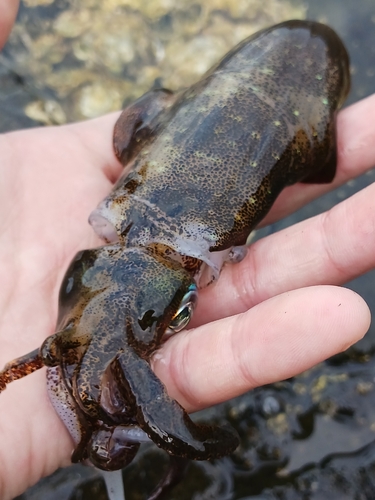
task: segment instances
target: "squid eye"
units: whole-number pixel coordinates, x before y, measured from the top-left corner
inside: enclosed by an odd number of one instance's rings
[[[196,305],[198,296],[197,291],[197,286],[194,284],[192,284],[185,295],[182,300],[179,308],[169,324],[168,333],[171,334],[179,332],[187,326],[192,316],[193,311]]]

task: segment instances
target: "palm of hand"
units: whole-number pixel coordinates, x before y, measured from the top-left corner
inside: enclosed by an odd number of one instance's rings
[[[80,125],[18,132],[0,137],[2,172],[0,203],[3,216],[0,225],[0,272],[2,287],[0,307],[1,364],[38,347],[46,336],[54,332],[57,310],[57,299],[60,282],[69,262],[78,250],[102,244],[86,221],[89,213],[110,189],[111,184],[106,175],[118,175],[121,171],[112,151],[111,132],[115,118],[112,114],[99,127],[95,120],[81,131]],[[47,472],[51,472],[61,464],[61,456],[68,457],[72,445],[68,436],[53,411],[46,396],[45,383],[40,384],[28,383],[28,377],[25,385],[14,384],[13,390],[5,391],[1,399],[2,414],[1,431],[7,437],[1,451],[5,454],[3,463],[11,463],[9,456],[23,448],[27,458],[33,457],[35,477],[26,479],[30,484],[40,477],[40,468],[49,463]],[[45,379],[45,373],[38,373],[33,376]],[[3,490],[2,499],[6,496]],[[54,457],[51,461],[51,451]]]

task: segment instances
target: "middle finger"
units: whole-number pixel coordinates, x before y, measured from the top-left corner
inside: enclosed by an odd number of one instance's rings
[[[375,243],[375,185],[371,185],[350,198],[337,205],[327,212],[299,223],[259,240],[249,247],[248,254],[240,264],[226,265],[223,270],[217,283],[201,290],[197,309],[192,326],[240,313],[269,298],[284,292],[303,287],[321,284],[342,284],[375,267],[375,254],[373,250]]]

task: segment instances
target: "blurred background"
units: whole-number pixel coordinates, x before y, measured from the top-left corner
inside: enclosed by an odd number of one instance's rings
[[[36,0],[21,0],[18,20],[9,41],[0,56],[0,132],[36,126],[55,125],[94,117],[122,107],[153,87],[181,88],[192,83],[232,47],[247,36],[263,28],[288,19],[312,19],[327,23],[337,31],[347,46],[351,60],[352,88],[347,105],[375,92],[375,7],[374,0],[223,0]],[[374,324],[364,339],[348,351],[295,378],[255,390],[229,402],[197,414],[194,418],[219,422],[229,421],[241,435],[241,445],[234,455],[218,461],[192,463],[182,484],[174,490],[171,499],[334,500],[375,499],[375,328]],[[93,468],[77,465],[57,472],[20,496],[17,500],[98,500],[107,498],[102,479]],[[167,456],[153,445],[146,445],[124,473],[126,500],[144,499],[156,483],[167,463]],[[373,171],[321,198],[289,217],[258,232],[258,238],[326,210],[374,181]],[[346,285],[363,295],[375,313],[374,271]]]

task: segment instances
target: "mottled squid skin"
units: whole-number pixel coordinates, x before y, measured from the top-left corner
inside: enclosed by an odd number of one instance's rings
[[[71,432],[78,443],[74,456],[75,462],[88,458],[96,465],[105,469],[116,469],[124,467],[134,455],[133,451],[139,447],[138,443],[119,442],[122,438],[118,435],[115,450],[110,442],[115,427],[139,425],[154,442],[173,455],[203,459],[225,454],[227,445],[232,449],[237,446],[237,439],[231,430],[193,424],[181,406],[168,396],[162,384],[150,368],[148,361],[151,355],[160,345],[163,337],[185,295],[195,286],[191,277],[178,263],[149,253],[139,248],[128,248],[115,244],[92,250],[85,250],[77,255],[67,272],[60,291],[58,333],[46,339],[40,350],[41,357],[48,366],[59,367],[64,386],[53,384],[54,380],[49,376],[52,400],[65,422],[77,415],[78,422],[73,421]],[[61,397],[64,397],[64,410],[61,409]],[[107,435],[108,443],[102,442]]]
[[[334,178],[336,167],[335,113],[349,91],[348,57],[343,45],[332,29],[320,24],[301,21],[292,21],[265,30],[245,40],[230,52],[195,85],[175,95],[162,90],[148,94],[125,110],[115,129],[115,149],[125,166],[130,164],[131,172],[122,177],[91,218],[94,225],[98,221],[108,220],[107,232],[101,231],[110,240],[117,237],[127,246],[145,245],[156,242],[174,248],[177,252],[201,259],[212,267],[215,278],[219,270],[212,263],[212,253],[244,244],[250,232],[266,214],[283,188],[298,181],[313,182],[329,182]],[[147,106],[151,100],[154,106],[150,117]],[[143,147],[139,150],[140,137]],[[124,139],[124,123],[127,127]]]
[[[61,287],[57,333],[47,339],[40,349],[8,364],[0,375],[0,388],[44,365],[48,366],[48,384],[51,400],[76,442],[73,461],[88,459],[103,470],[120,469],[133,460],[143,433],[173,456],[200,459],[224,456],[236,448],[239,438],[229,429],[194,424],[180,405],[169,397],[163,385],[150,369],[149,359],[173,327],[186,324],[194,307],[196,283],[202,287],[217,277],[224,261],[237,259],[244,254],[232,249],[244,245],[250,232],[266,214],[283,188],[297,182],[331,182],[336,172],[336,147],[335,114],[349,91],[348,57],[342,42],[330,28],[314,22],[290,21],[262,31],[240,43],[195,85],[176,94],[164,89],[151,91],[124,110],[115,127],[114,146],[116,154],[126,169],[110,194],[91,215],[90,222],[107,243],[104,247],[80,252],[72,262]],[[174,482],[169,479],[160,489],[160,494]]]

